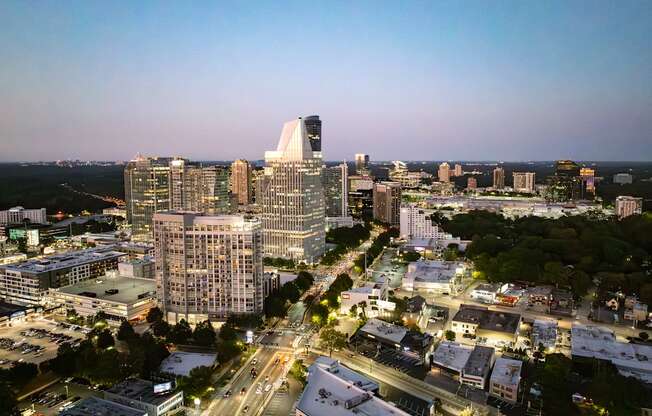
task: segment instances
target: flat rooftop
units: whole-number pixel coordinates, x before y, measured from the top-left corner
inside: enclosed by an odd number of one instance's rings
[[[473,349],[463,369],[464,375],[467,375],[481,377],[486,377],[489,373],[491,369],[492,361],[495,351],[493,348],[484,346],[476,345]]]
[[[100,300],[104,300],[126,304],[155,296],[156,286],[156,282],[152,279],[125,277],[120,276],[116,277],[106,275],[95,279],[87,280],[82,282],[56,289],[56,291],[67,294],[92,298]],[[118,292],[113,293],[114,289]],[[95,294],[95,296],[90,295]]]
[[[408,416],[409,414],[386,402],[352,383],[343,380],[336,375],[316,365],[309,375],[307,384],[296,406],[297,410],[308,416],[355,416]]]
[[[52,271],[84,264],[121,257],[126,254],[113,250],[112,247],[101,247],[48,256],[44,258],[34,259],[15,264],[0,267],[13,271],[29,273],[39,273]]]
[[[541,344],[548,348],[555,346],[557,337],[558,327],[557,321],[545,319],[536,319],[533,324],[532,335],[532,344],[535,349]]]
[[[434,363],[460,373],[466,364],[473,349],[472,347],[449,341],[442,341],[434,352],[433,359]]]
[[[515,334],[517,330],[521,318],[520,314],[498,311],[489,310],[488,308],[479,306],[461,304],[459,310],[454,317],[453,321],[475,324],[477,324],[479,329]]]
[[[496,382],[502,385],[518,385],[521,379],[522,361],[505,358],[500,357],[496,360],[493,371],[491,375],[491,381],[492,383]]]
[[[147,416],[147,412],[126,406],[110,401],[101,399],[93,396],[90,396],[78,402],[70,408],[59,413],[59,416]]]
[[[409,264],[405,277],[414,279],[415,281],[419,281],[437,283],[449,283],[457,274],[457,269],[463,266],[462,264],[457,262],[431,261],[418,261]]]
[[[132,378],[117,384],[105,391],[106,392],[129,399],[158,406],[164,403],[178,393],[171,392],[160,394],[155,394],[153,388],[153,383],[142,379]]]
[[[216,354],[193,353],[176,351],[178,352],[172,352],[168,357],[164,359],[159,368],[160,371],[163,372],[183,376],[188,376],[191,370],[201,366],[212,367],[215,363],[217,356]]]
[[[401,342],[407,333],[407,328],[391,324],[375,318],[367,320],[367,323],[359,330],[375,337],[379,338],[398,344]]]
[[[319,356],[308,370],[309,374],[314,365],[335,375],[344,381],[352,384],[366,391],[377,391],[379,388],[379,384],[365,376],[354,371],[343,365],[338,361],[326,356]]]

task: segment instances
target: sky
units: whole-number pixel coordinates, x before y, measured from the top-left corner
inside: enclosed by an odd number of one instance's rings
[[[127,160],[136,155],[182,156],[197,160],[263,159],[265,150],[275,149],[284,121],[317,113],[323,121],[323,153],[326,160],[352,160],[355,153],[368,153],[372,160],[551,160],[565,158],[580,160],[652,160],[652,1],[406,1],[128,1],[4,0],[0,2],[0,162],[68,159]]]

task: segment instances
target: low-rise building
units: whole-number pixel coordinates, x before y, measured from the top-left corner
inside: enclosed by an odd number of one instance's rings
[[[350,383],[366,391],[378,394],[380,387],[377,382],[365,376],[354,371],[343,365],[338,361],[329,357],[323,356],[319,356],[315,361],[308,369],[308,373],[317,366],[337,376],[342,380]]]
[[[487,381],[493,364],[495,359],[495,352],[494,348],[478,345],[476,345],[471,352],[467,361],[462,370],[461,377],[461,382],[472,386],[482,390],[486,388]]]
[[[96,279],[89,280],[72,285],[50,289],[47,297],[47,303],[64,306],[63,312],[72,308],[81,316],[95,315],[98,311],[103,311],[112,320],[118,322],[122,319],[133,321],[143,321],[150,309],[156,306],[156,282],[152,279],[146,279],[106,275]]]
[[[213,367],[216,362],[217,355],[215,354],[174,351],[160,363],[159,372],[181,376],[189,376],[192,369],[199,367]]]
[[[141,258],[126,259],[118,263],[118,271],[121,276],[152,279],[155,277],[155,263],[153,259],[147,255]]]
[[[528,304],[533,305],[549,306],[552,299],[552,294],[553,286],[536,286],[528,289]]]
[[[405,327],[391,324],[375,318],[368,320],[366,324],[358,330],[357,335],[365,339],[376,342],[388,348],[395,349],[406,355],[425,361],[426,355],[430,352],[434,338],[429,334],[412,331]]]
[[[410,298],[406,301],[406,308],[401,317],[404,323],[408,326],[413,325],[417,325],[421,330],[425,330],[427,328],[430,315],[429,307],[426,301],[426,299],[418,295]]]
[[[469,334],[476,337],[478,342],[491,345],[504,346],[514,345],[516,341],[521,320],[520,314],[489,310],[488,308],[478,306],[461,304],[460,308],[452,320],[451,328],[455,333],[460,335]]]
[[[281,283],[281,278],[279,273],[273,272],[264,272],[263,277],[263,295],[265,299],[273,293],[280,289]]]
[[[429,259],[441,258],[441,256],[451,245],[456,246],[461,251],[465,251],[469,241],[463,240],[459,238],[444,239],[430,238],[414,238],[407,241],[400,249],[401,252],[415,252],[421,254],[422,258]]]
[[[500,286],[496,284],[481,284],[471,290],[470,295],[471,299],[480,302],[489,304],[493,304],[496,300],[496,296],[499,291]]]
[[[407,271],[402,281],[402,288],[407,291],[420,291],[443,294],[455,294],[459,291],[464,271],[464,263],[460,262],[419,260],[408,265]]]
[[[347,291],[343,291],[340,295],[341,301],[340,314],[348,314],[352,307],[356,307],[361,313],[364,307],[364,313],[367,317],[372,318],[380,316],[387,312],[392,312],[395,308],[395,303],[387,301],[387,297],[388,285],[386,279],[381,279],[376,282],[368,282],[360,287],[353,288]]]
[[[146,411],[123,405],[112,401],[106,400],[93,396],[89,396],[79,401],[69,408],[59,412],[59,416],[149,416]]]
[[[133,408],[141,410],[146,412],[147,416],[161,416],[183,405],[183,391],[178,391],[156,392],[154,383],[145,380],[133,378],[134,379],[128,379],[111,387],[104,392],[104,399],[112,401]]]
[[[627,297],[625,301],[624,315],[623,316],[624,320],[632,321],[643,322],[647,321],[648,317],[648,305],[639,301],[635,299],[630,299],[633,297]]]
[[[27,260],[27,255],[23,253],[10,253],[12,254],[8,254],[0,256],[0,265],[6,265],[10,264],[17,263]]]
[[[473,350],[472,346],[465,345],[450,341],[442,341],[432,355],[432,364],[454,375],[460,376],[465,365],[470,355]]]
[[[532,346],[533,349],[538,349],[540,345],[549,352],[555,349],[556,345],[558,329],[557,321],[545,319],[536,319],[533,323],[531,336]]]
[[[512,403],[516,403],[518,399],[518,391],[521,379],[522,361],[504,358],[498,358],[495,363],[494,368],[491,375],[489,392],[493,396]]]

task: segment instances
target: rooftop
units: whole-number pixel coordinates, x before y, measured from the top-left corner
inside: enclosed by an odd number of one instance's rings
[[[42,258],[34,259],[15,264],[8,265],[2,267],[9,270],[26,273],[39,273],[52,271],[107,259],[118,258],[125,255],[124,253],[115,251],[110,247],[101,247],[53,255]]]
[[[400,344],[407,332],[407,328],[391,324],[378,319],[374,318],[367,321],[367,322],[360,330],[375,337],[381,338],[387,340],[396,344]]]
[[[157,394],[154,393],[154,386],[152,382],[136,378],[132,378],[126,380],[111,387],[105,392],[133,400],[158,406],[164,403],[178,393],[172,392]]]
[[[318,366],[314,366],[312,371],[309,375],[307,384],[296,406],[297,410],[308,416],[321,416],[325,415],[332,416],[384,416],[388,415],[403,416],[409,416],[407,413],[382,400],[354,384],[343,380],[336,375]]]
[[[557,330],[558,326],[557,321],[550,320],[546,319],[536,319],[533,324],[532,335],[532,344],[535,349],[542,343],[545,348],[550,348],[555,346],[557,337]]]
[[[194,353],[176,351],[178,352],[172,352],[168,357],[164,359],[159,368],[161,372],[169,373],[181,376],[188,376],[191,370],[197,367],[204,366],[209,367],[213,366],[217,357],[216,354]]]
[[[148,279],[128,277],[111,277],[107,275],[102,277],[85,281],[71,285],[59,288],[54,290],[67,294],[87,297],[121,303],[131,303],[141,299],[155,297],[156,283],[153,279]]]
[[[59,416],[147,416],[147,412],[129,407],[110,401],[101,399],[93,396],[90,396],[78,402],[70,408],[59,413]]]
[[[496,382],[502,385],[518,385],[520,381],[521,377],[522,361],[505,358],[500,357],[496,360],[491,377],[491,381],[492,383]]]
[[[499,285],[496,284],[482,283],[472,290],[480,292],[481,291],[493,293],[497,293],[499,290]]]
[[[345,382],[348,382],[366,391],[378,391],[379,387],[378,383],[344,366],[338,361],[325,356],[319,356],[308,370],[309,374],[314,365],[335,375]]]
[[[452,320],[454,321],[477,324],[480,329],[493,331],[504,332],[512,334],[516,333],[521,318],[521,314],[490,310],[488,308],[479,306],[461,304],[459,310]]]
[[[464,375],[467,375],[481,377],[486,377],[489,373],[491,369],[493,358],[495,352],[493,348],[484,346],[476,345],[471,352],[463,370]]]
[[[449,341],[442,341],[434,352],[433,359],[434,363],[458,372],[461,372],[469,358],[473,349],[472,347]]]
[[[417,295],[413,297],[408,299],[406,303],[406,312],[410,313],[414,313],[419,312],[426,306],[427,306],[426,299],[419,295]]]
[[[464,265],[458,262],[434,261],[425,261],[422,260],[410,263],[405,278],[420,281],[438,283],[447,283],[457,275],[457,270]]]

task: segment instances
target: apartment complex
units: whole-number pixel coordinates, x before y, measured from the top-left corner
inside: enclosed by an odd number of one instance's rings
[[[639,197],[625,196],[617,196],[615,203],[615,210],[616,214],[619,219],[625,218],[632,215],[640,215],[642,212],[642,207],[643,199]]]
[[[396,182],[381,182],[373,184],[373,218],[379,221],[395,226],[400,225],[401,184]]]
[[[264,252],[266,256],[290,258],[296,261],[315,262],[325,253],[325,213],[324,192],[322,184],[322,156],[320,151],[313,151],[304,120],[300,118],[284,124],[279,142],[276,150],[265,152],[265,173],[260,179],[260,193],[261,201],[257,201],[261,207],[261,215],[263,230]]]
[[[46,208],[34,209],[26,209],[21,206],[17,206],[6,210],[0,210],[0,226],[22,224],[26,221],[37,224],[46,224],[47,222]]]
[[[83,281],[105,275],[107,270],[117,269],[119,260],[126,258],[126,254],[113,250],[111,246],[48,256],[44,258],[31,260],[20,263],[0,266],[0,297],[7,302],[20,305],[34,305],[43,303],[49,289],[76,284]]]
[[[162,212],[154,215],[154,231],[157,291],[159,302],[168,320],[173,323],[185,318],[190,324],[206,320],[223,320],[231,314],[244,313],[262,313],[263,303],[262,230],[260,221],[236,215],[213,216],[186,212]]]
[[[514,191],[518,192],[529,193],[533,193],[535,189],[535,172],[513,172],[513,187]]]
[[[247,205],[253,203],[253,192],[252,169],[251,164],[246,160],[240,159],[234,161],[231,166],[231,191],[239,205]]]
[[[505,174],[504,169],[500,167],[496,167],[493,171],[493,188],[496,189],[504,189],[505,185]]]
[[[407,239],[424,239],[428,238],[443,239],[453,239],[452,235],[443,231],[433,221],[431,217],[434,212],[422,209],[413,204],[411,204],[400,208],[400,237]]]
[[[229,178],[228,171],[222,167],[212,166],[203,167],[197,164],[193,164],[183,159],[175,159],[170,162],[169,172],[170,176],[169,183],[170,209],[202,212],[212,215],[226,214],[230,211],[229,194]]]
[[[450,182],[450,165],[446,162],[444,162],[439,165],[438,172],[438,176],[439,182],[443,182],[445,183]]]
[[[341,164],[333,167],[323,167],[323,185],[327,217],[344,217],[348,216],[348,168],[345,162]]]

